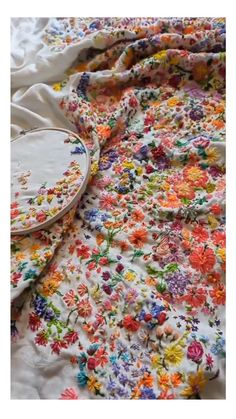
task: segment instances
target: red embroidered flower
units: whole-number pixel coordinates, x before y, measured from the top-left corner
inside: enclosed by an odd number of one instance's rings
[[[67,341],[67,344],[73,344],[77,341],[79,337],[78,333],[72,330],[73,331],[68,332],[63,338],[66,343]]]
[[[46,346],[48,342],[48,338],[45,330],[44,330],[40,332],[36,335],[35,339],[35,343],[41,346]]]
[[[126,315],[123,320],[123,325],[126,329],[130,331],[135,332],[139,329],[140,325],[141,324],[130,315]]]
[[[90,251],[88,250],[90,250],[89,246],[85,245],[80,246],[82,247],[76,249],[77,253],[77,256],[83,258],[83,259],[87,259],[90,255]]]
[[[191,288],[186,291],[189,293],[180,298],[183,301],[195,308],[202,306],[205,303],[206,299],[206,292],[203,288],[199,288],[193,287]]]
[[[191,265],[194,269],[198,270],[203,274],[204,274],[212,270],[215,264],[216,260],[215,254],[211,248],[199,247],[197,247],[190,255],[189,260]]]
[[[89,370],[94,370],[96,368],[97,364],[96,359],[92,357],[91,357],[88,359],[87,366]]]
[[[220,246],[225,247],[226,243],[226,235],[224,231],[214,231],[212,235],[212,240],[215,245],[219,245]]]
[[[196,241],[199,242],[204,242],[208,239],[209,235],[206,229],[205,230],[202,226],[198,225],[193,230],[192,234]]]
[[[158,314],[157,318],[159,325],[162,325],[166,320],[166,313],[164,312],[162,312]]]
[[[32,331],[36,331],[41,327],[42,323],[40,319],[36,313],[33,312],[29,314],[29,327]]]

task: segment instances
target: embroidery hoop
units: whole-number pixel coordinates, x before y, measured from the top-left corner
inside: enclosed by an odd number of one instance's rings
[[[83,178],[80,184],[74,185],[73,191],[73,195],[63,207],[54,215],[50,216],[44,221],[35,221],[30,227],[24,227],[22,222],[22,228],[14,228],[14,222],[13,224],[13,229],[11,223],[11,235],[23,235],[47,228],[56,221],[57,221],[75,206],[84,192],[88,183],[90,172],[90,167],[91,165],[89,152],[86,146],[77,133],[71,131],[66,129],[54,127],[46,127],[44,128],[34,128],[29,130],[23,131],[11,141],[11,184],[15,186],[16,179],[19,179],[19,178],[12,168],[12,166],[19,166],[19,163],[13,163],[14,159],[14,146],[24,139],[23,144],[27,137],[38,132],[51,131],[65,133],[67,137],[72,136],[77,142],[73,144],[73,142],[69,142],[70,148],[66,142],[65,145],[65,150],[71,148],[75,148],[75,146],[81,146],[83,151],[82,155],[74,153],[71,159],[77,163],[81,169],[81,176]],[[54,151],[48,147],[47,135],[45,135],[45,152],[49,155]],[[64,168],[62,160],[61,178],[63,176],[64,172],[68,170],[66,163],[68,156],[65,160],[65,164]],[[16,197],[12,196],[13,192],[11,187],[11,202],[16,201]],[[42,179],[39,183],[44,183],[46,179]],[[23,152],[21,160],[24,160],[24,154]],[[72,156],[71,149],[68,154]],[[25,176],[31,177],[29,173]],[[50,208],[50,201],[47,206]],[[28,172],[31,172],[29,168]],[[28,141],[32,141],[32,139]]]

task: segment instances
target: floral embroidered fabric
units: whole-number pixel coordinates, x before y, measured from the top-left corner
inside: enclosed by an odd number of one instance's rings
[[[89,149],[92,160],[92,176],[85,193],[75,210],[49,228],[25,237],[12,237],[12,276],[13,298],[12,333],[13,338],[12,361],[12,398],[73,399],[178,399],[224,398],[225,328],[225,116],[225,19],[202,18],[188,19],[128,18],[76,19],[51,19],[43,38],[52,54],[78,47],[81,52],[64,79],[52,85],[51,89],[58,93],[58,105]]]

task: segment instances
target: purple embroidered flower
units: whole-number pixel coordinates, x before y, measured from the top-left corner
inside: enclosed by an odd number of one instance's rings
[[[157,166],[159,170],[164,170],[169,168],[170,167],[170,163],[167,157],[164,156],[159,158],[158,159],[156,163]]]
[[[47,308],[47,302],[45,298],[37,294],[33,302],[33,306],[35,311],[38,316],[44,316],[45,312]]]
[[[107,390],[112,392],[116,387],[116,385],[115,381],[114,381],[110,378],[108,382],[107,389]]]
[[[146,159],[148,152],[149,149],[147,145],[143,145],[134,155],[134,158],[141,161],[142,160]]]
[[[119,381],[121,385],[125,386],[128,381],[127,375],[126,377],[124,374],[121,374],[119,378]]]
[[[47,321],[53,320],[55,316],[55,315],[54,311],[50,308],[47,308],[44,315],[44,319]]]
[[[181,273],[178,273],[174,274],[170,277],[166,279],[166,280],[168,284],[168,290],[174,295],[182,295],[184,292],[189,281],[188,277],[181,274]]]
[[[78,95],[78,96],[82,96],[82,97],[86,98],[86,94],[87,88],[89,84],[89,74],[85,72],[86,73],[83,73],[81,77],[78,85],[76,91]]]
[[[199,107],[192,109],[189,114],[190,118],[194,121],[197,121],[202,119],[204,115],[202,109]]]
[[[111,150],[106,153],[105,152],[101,158],[100,157],[99,168],[101,170],[105,170],[109,169],[114,161],[116,161],[117,157],[118,157],[118,153],[115,151]]]

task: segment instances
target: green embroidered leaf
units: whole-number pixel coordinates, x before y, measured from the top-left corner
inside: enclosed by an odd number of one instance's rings
[[[148,274],[150,275],[154,275],[158,274],[158,269],[157,271],[154,267],[153,269],[149,264],[146,269]]]

